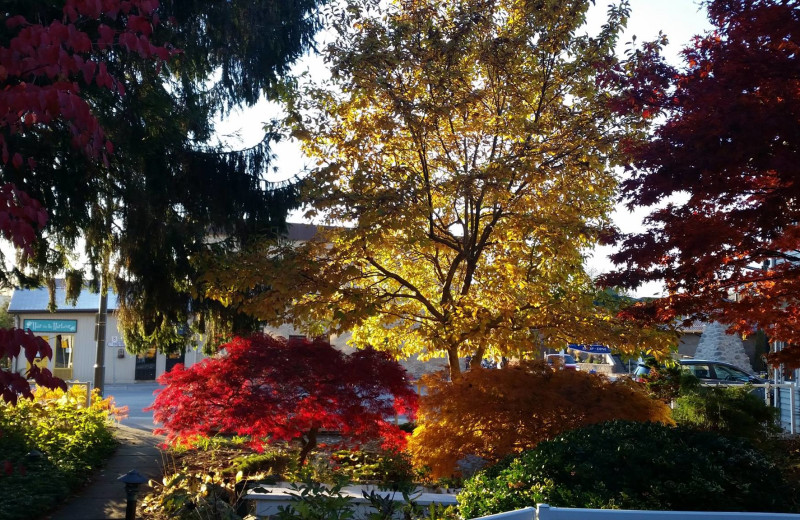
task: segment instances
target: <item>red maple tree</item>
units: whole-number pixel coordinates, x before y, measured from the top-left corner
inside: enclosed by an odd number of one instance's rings
[[[800,346],[800,160],[800,0],[713,0],[705,2],[714,30],[694,40],[694,44],[683,52],[684,66],[680,69],[669,68],[659,55],[659,45],[651,45],[632,55],[628,97],[616,101],[622,110],[636,109],[648,117],[666,116],[649,141],[624,144],[632,156],[631,175],[621,186],[629,207],[651,207],[645,231],[616,238],[622,249],[611,258],[622,269],[603,278],[605,284],[632,288],[650,280],[664,280],[670,295],[639,307],[640,314],[663,322],[678,317],[718,320],[745,334],[761,328],[773,339]],[[791,346],[772,360],[800,365],[800,347]]]
[[[71,144],[91,157],[103,160],[114,147],[107,141],[91,107],[81,95],[82,88],[103,88],[120,95],[124,94],[123,83],[111,75],[104,60],[114,53],[129,52],[157,60],[166,60],[173,51],[150,43],[153,25],[157,23],[158,0],[65,0],[59,19],[45,20],[28,20],[23,16],[5,12],[0,42],[0,169],[26,169],[34,176],[37,164],[35,156],[24,157],[12,144],[30,134],[46,128],[65,129],[71,137]],[[27,254],[31,254],[31,246],[47,222],[47,212],[40,203],[12,184],[0,185],[0,235]],[[31,334],[15,330],[0,330],[0,358],[14,359],[22,353],[30,363],[36,356],[51,357],[52,353],[47,343]],[[0,392],[6,402],[15,402],[19,395],[32,396],[27,379],[19,374],[0,369]],[[64,382],[52,376],[49,370],[32,366],[27,376],[47,388],[65,387]]]
[[[299,440],[302,447],[300,454],[301,464],[316,445],[319,431],[335,431],[341,434],[344,442],[362,442],[381,437],[384,448],[403,448],[406,434],[389,421],[396,415],[415,416],[417,398],[404,369],[384,353],[373,350],[360,350],[347,355],[323,341],[287,340],[266,335],[254,335],[247,338],[237,338],[224,346],[221,354],[187,368],[179,365],[158,379],[166,387],[158,391],[153,405],[154,421],[164,424],[155,433],[166,433],[168,442],[187,445],[193,438],[224,434],[245,435],[251,437],[251,445],[258,450],[273,442]]]

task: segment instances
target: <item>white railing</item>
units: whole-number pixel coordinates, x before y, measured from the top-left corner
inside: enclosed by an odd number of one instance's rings
[[[551,507],[546,504],[538,504],[536,508],[531,507],[482,517],[474,520],[624,520],[721,520],[729,519],[748,520],[787,520],[791,519],[800,520],[800,514],[768,513],[720,512],[664,511],[593,509]]]

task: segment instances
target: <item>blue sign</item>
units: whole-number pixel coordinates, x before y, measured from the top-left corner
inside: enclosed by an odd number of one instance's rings
[[[610,354],[611,350],[608,346],[596,344],[568,344],[569,349],[577,350],[590,353],[599,354]]]
[[[23,322],[23,329],[27,330],[29,329],[33,332],[64,333],[76,333],[77,329],[77,320],[36,319],[25,319]]]

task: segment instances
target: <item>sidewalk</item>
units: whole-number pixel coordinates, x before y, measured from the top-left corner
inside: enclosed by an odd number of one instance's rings
[[[125,520],[126,501],[125,486],[116,479],[134,468],[144,476],[160,482],[162,477],[162,460],[161,453],[157,446],[163,439],[153,435],[148,431],[118,424],[115,428],[115,435],[120,445],[104,467],[96,471],[84,488],[48,517],[51,520]],[[138,499],[144,497],[151,489],[147,483],[139,487]]]

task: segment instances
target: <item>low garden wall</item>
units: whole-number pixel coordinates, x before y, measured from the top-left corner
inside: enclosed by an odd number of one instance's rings
[[[278,513],[279,509],[291,505],[294,499],[292,495],[299,493],[287,487],[279,486],[260,486],[246,493],[244,497],[250,504],[250,513],[259,519],[266,519]],[[369,493],[373,491],[379,495],[400,502],[405,501],[401,492],[381,491],[375,486],[347,486],[340,491],[341,496],[348,498],[353,507],[355,518],[366,518],[371,509],[370,502],[363,496],[363,492]],[[432,504],[440,504],[444,506],[457,506],[455,494],[425,492],[421,490],[412,494],[413,501],[424,508]]]

